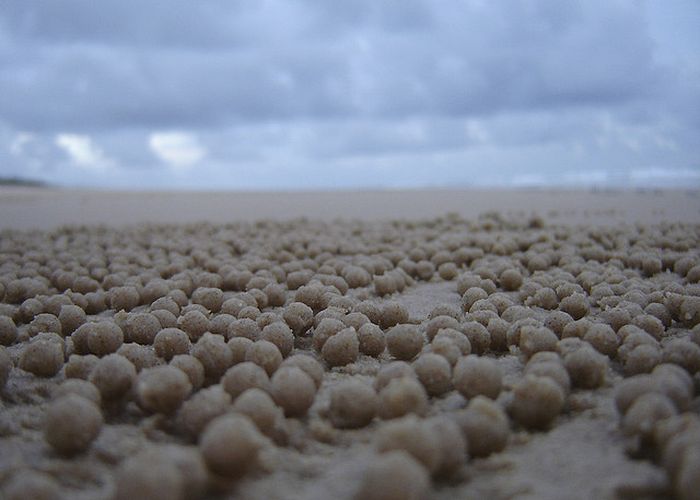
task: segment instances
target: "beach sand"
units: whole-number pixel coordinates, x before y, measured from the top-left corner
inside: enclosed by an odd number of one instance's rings
[[[0,492],[8,499],[41,492],[60,498],[115,498],[172,495],[183,498],[355,499],[383,458],[380,444],[397,420],[386,418],[388,405],[404,407],[427,442],[423,448],[407,439],[392,442],[422,474],[433,473],[427,485],[414,477],[395,485],[392,477],[379,478],[372,491],[386,488],[402,499],[410,492],[417,498],[696,498],[700,469],[693,451],[676,452],[676,470],[661,460],[670,443],[700,443],[700,328],[700,194],[696,191],[434,190],[308,193],[128,192],[4,188],[0,190],[0,317],[7,376],[0,403]],[[233,360],[223,359],[203,344],[221,345],[237,335],[229,323],[249,317],[257,325],[251,335],[257,341],[267,323],[283,322],[293,329],[293,354],[310,354],[325,370],[310,408],[283,418],[284,394],[304,385],[280,388],[276,382],[263,388],[276,402],[275,428],[256,431],[253,450],[231,477],[224,477],[201,437],[190,434],[182,416],[197,390],[172,412],[154,410],[164,399],[153,398],[159,383],[145,384],[149,366],[168,364],[129,323],[141,313],[157,319],[158,329],[180,327],[190,339],[185,349],[203,364],[208,385],[217,386]],[[430,319],[438,314],[469,340],[470,352],[488,360],[501,373],[501,387],[492,403],[508,424],[505,446],[479,458],[430,427],[441,421],[467,438],[475,428],[463,418],[475,398],[449,384],[440,394],[424,394],[429,380],[419,377],[419,403],[401,391],[392,398],[379,390],[377,415],[358,429],[338,428],[331,402],[333,392],[351,378],[373,388],[378,374],[408,348],[408,332],[376,356],[349,346],[350,360],[331,368],[331,353],[313,347],[322,317],[334,319],[355,339],[363,322],[376,323],[379,338],[386,340],[395,320],[420,334],[419,356],[407,355],[407,364],[431,352],[443,353],[428,336]],[[115,349],[141,371],[116,398],[87,370],[88,387],[71,388],[84,396],[98,388],[100,403],[84,402],[104,418],[98,433],[73,454],[60,453],[48,413],[79,360],[91,352],[103,357]],[[531,379],[549,392],[525,391],[523,383],[533,352],[542,350],[549,370],[566,374],[570,387],[552,375]],[[621,384],[632,377],[649,379],[646,401],[620,409]],[[92,333],[92,344],[73,329],[82,321],[115,324],[124,336],[113,345],[107,333]],[[30,362],[55,348],[62,352],[54,373],[43,373]],[[185,316],[194,310],[214,336],[204,335]],[[74,304],[87,313],[72,323],[67,307]],[[177,468],[177,455],[191,460],[187,475]],[[224,395],[223,414],[240,413]],[[577,369],[572,354],[583,349],[585,362]],[[242,439],[236,426],[220,439]],[[601,376],[589,384],[581,374]],[[535,426],[522,414],[536,413]],[[311,316],[301,317],[297,301]],[[447,363],[451,378],[459,369]],[[174,397],[167,387],[160,398]]]

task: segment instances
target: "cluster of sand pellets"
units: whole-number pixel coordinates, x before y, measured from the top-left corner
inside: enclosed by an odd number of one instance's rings
[[[644,463],[662,479],[630,485],[622,470],[609,469],[611,490],[601,493],[700,499],[700,225],[547,226],[537,217],[507,220],[493,212],[471,222],[452,215],[429,221],[358,222],[270,221],[224,225],[141,226],[128,228],[68,227],[50,231],[5,231],[0,234],[0,497],[8,499],[98,498],[102,499],[293,498],[406,499],[513,496],[504,457],[528,454],[529,446],[570,422],[592,422],[608,406],[613,408],[605,440],[619,444],[623,461]],[[543,459],[533,450],[530,463]],[[573,446],[565,453],[583,453]]]

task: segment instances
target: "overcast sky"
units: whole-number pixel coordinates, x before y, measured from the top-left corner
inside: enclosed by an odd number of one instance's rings
[[[0,177],[21,176],[71,186],[271,189],[446,186],[700,186],[700,3],[696,0],[358,0],[171,0],[162,3],[137,0],[3,0],[0,4]]]

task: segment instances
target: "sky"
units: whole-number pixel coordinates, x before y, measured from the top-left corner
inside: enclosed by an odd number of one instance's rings
[[[136,0],[3,0],[0,4],[0,176],[37,179],[64,186],[140,189],[237,189],[244,190],[451,187],[700,187],[700,3],[696,0],[420,0],[171,0],[165,3]]]

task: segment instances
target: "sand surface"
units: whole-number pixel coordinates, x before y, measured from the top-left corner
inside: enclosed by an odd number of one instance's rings
[[[509,328],[518,322],[503,304],[520,307],[539,326],[564,306],[567,285],[586,302],[583,318],[594,324],[609,324],[611,308],[628,312],[627,321],[647,330],[658,356],[642,373],[663,362],[678,366],[690,382],[670,405],[700,428],[700,349],[693,329],[700,320],[699,306],[700,250],[700,197],[696,191],[612,192],[522,191],[423,191],[312,193],[140,193],[4,188],[0,190],[0,314],[14,318],[18,338],[4,347],[13,364],[0,401],[0,492],[9,499],[17,491],[30,491],[40,476],[46,490],[60,498],[109,499],[119,493],[120,472],[138,453],[167,443],[186,448],[201,458],[197,440],[181,432],[178,412],[167,416],[143,409],[136,385],[117,403],[103,401],[104,425],[86,450],[68,457],[57,452],[45,440],[46,413],[57,389],[66,381],[65,368],[46,378],[21,369],[21,358],[38,332],[32,322],[39,313],[57,312],[55,297],[87,309],[87,321],[123,322],[112,304],[115,282],[135,287],[141,297],[128,314],[153,311],[143,286],[166,283],[166,290],[184,290],[191,309],[193,288],[213,285],[223,290],[223,297],[257,301],[258,311],[250,314],[274,313],[281,322],[288,305],[304,296],[286,280],[295,269],[310,270],[305,282],[325,292],[313,311],[342,319],[364,300],[382,309],[390,303],[400,303],[408,314],[404,321],[424,332],[435,307],[453,312],[462,327],[475,320],[487,326],[491,317],[507,318]],[[488,347],[478,355],[493,360],[502,373],[503,387],[495,402],[508,417],[510,432],[505,448],[486,457],[469,457],[448,477],[436,477],[417,498],[436,499],[463,498],[667,498],[683,492],[661,463],[664,441],[653,433],[664,418],[653,417],[649,436],[625,426],[614,399],[621,381],[636,374],[620,350],[605,356],[604,380],[594,387],[573,386],[553,420],[539,430],[522,424],[512,412],[514,390],[523,379],[528,360],[517,340],[502,348]],[[396,359],[388,350],[376,357],[360,353],[352,363],[331,368],[310,344],[317,322],[295,337],[295,351],[310,354],[326,367],[323,382],[305,416],[281,418],[250,472],[232,482],[210,473],[202,498],[353,499],[377,456],[377,436],[393,421],[377,418],[361,429],[335,429],[329,419],[330,395],[339,382],[354,377],[371,386],[378,372]],[[269,305],[227,277],[246,269],[284,286],[285,305]],[[469,406],[470,399],[453,388],[431,398],[422,419],[455,418]],[[95,278],[94,292],[105,301],[103,307],[89,306],[86,294],[68,290],[58,271]],[[328,286],[350,263],[371,270],[369,283],[343,290]],[[461,288],[465,279],[479,282],[493,303],[465,307]],[[532,298],[542,287],[551,287],[558,296],[556,305],[545,307]],[[524,280],[518,287],[506,289],[500,274],[506,269],[516,269]],[[70,333],[60,333],[66,361],[78,350]],[[391,275],[398,290],[377,292],[376,276]],[[558,332],[558,344],[549,346],[565,364],[567,354]],[[39,277],[38,289],[20,284],[25,277]],[[616,325],[615,342],[624,346],[624,335]],[[676,343],[681,341],[687,356],[677,357]],[[424,275],[418,269],[420,262],[434,266]],[[422,354],[433,348],[425,337]],[[209,321],[222,313],[206,310]],[[261,219],[292,222],[249,223]],[[684,474],[700,474],[690,464]],[[173,466],[162,454],[164,468]],[[277,266],[285,276],[270,273]]]
[[[0,187],[0,228],[45,229],[67,224],[94,224],[125,225],[145,222],[158,223],[186,223],[204,221],[212,223],[263,219],[284,220],[301,217],[329,220],[336,218],[369,220],[390,219],[420,219],[436,217],[451,212],[470,218],[495,210],[507,215],[534,212],[547,219],[567,224],[576,223],[610,224],[622,222],[637,222],[652,223],[664,221],[697,222],[700,218],[700,192],[696,190],[655,191],[535,190],[413,190],[313,192],[160,192],[104,191],[10,187]]]

